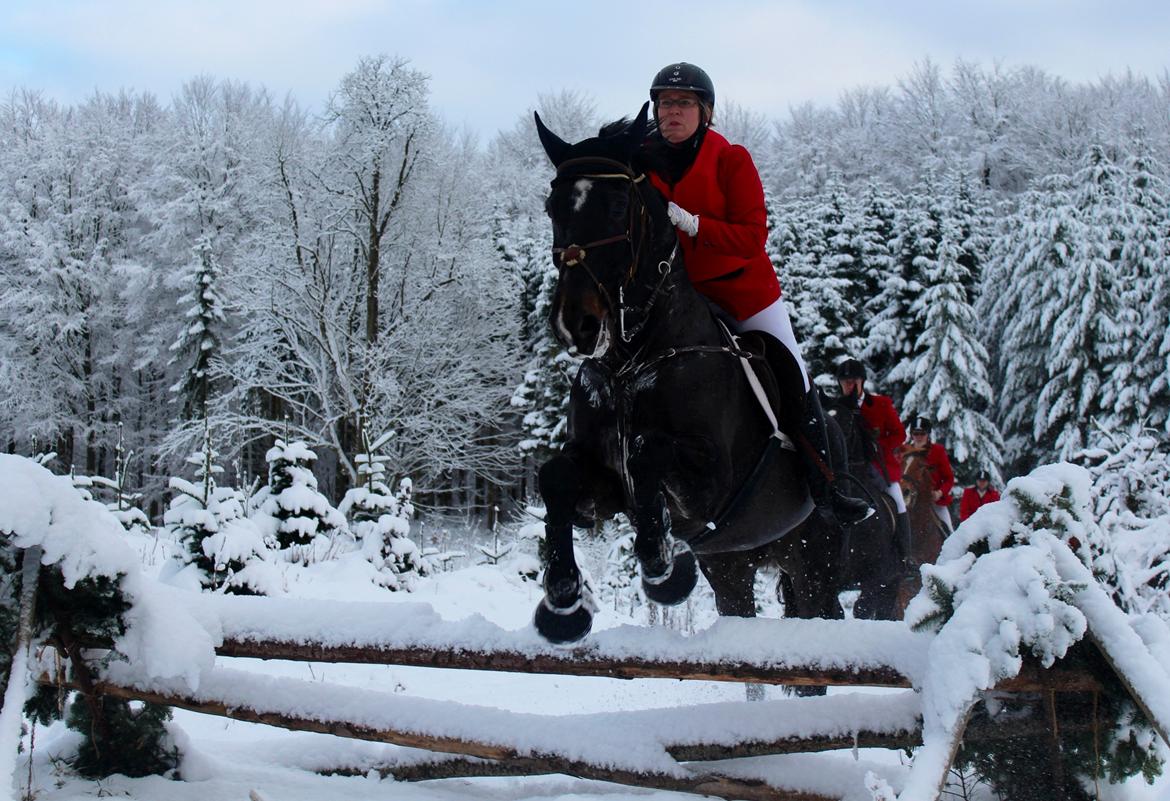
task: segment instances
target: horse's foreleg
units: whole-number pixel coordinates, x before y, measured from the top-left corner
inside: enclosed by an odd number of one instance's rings
[[[650,440],[640,438],[626,466],[632,478],[633,494],[633,522],[636,532],[634,550],[641,567],[643,590],[650,600],[666,605],[678,604],[687,598],[697,582],[698,571],[695,556],[686,544],[673,538],[670,532],[670,517],[663,490],[666,466],[670,464],[670,449],[664,441],[657,438]]]
[[[575,562],[573,546],[573,521],[583,485],[581,467],[572,457],[561,452],[542,466],[539,475],[539,489],[546,507],[545,529],[547,562],[544,579],[545,596],[536,609],[534,623],[539,633],[546,639],[555,643],[574,642],[584,637],[591,628],[592,614],[584,602],[581,572]]]

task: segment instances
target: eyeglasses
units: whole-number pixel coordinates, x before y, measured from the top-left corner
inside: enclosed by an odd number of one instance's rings
[[[698,105],[698,101],[692,98],[670,98],[657,101],[659,109],[667,109],[678,108],[683,110],[687,110],[694,108]]]
[[[914,436],[925,436],[929,433],[924,430],[912,430],[911,433]]]

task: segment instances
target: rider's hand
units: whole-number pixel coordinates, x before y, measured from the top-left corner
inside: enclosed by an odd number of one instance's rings
[[[668,216],[671,222],[681,231],[693,237],[697,235],[699,224],[699,217],[686,211],[673,202],[668,202]]]
[[[933,500],[937,502],[942,496],[942,492],[938,490],[934,490],[932,494]]]

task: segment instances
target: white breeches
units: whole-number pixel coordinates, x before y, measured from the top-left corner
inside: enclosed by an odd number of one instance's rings
[[[740,322],[738,326],[740,332],[758,330],[770,334],[786,346],[799,366],[803,379],[805,392],[809,392],[810,384],[807,370],[800,351],[783,298],[778,298],[775,302],[756,314]]]
[[[949,508],[945,506],[937,504],[932,504],[937,517],[938,517],[944,528],[949,533],[953,533],[953,528]]]
[[[890,482],[886,489],[887,494],[894,500],[897,513],[901,514],[906,512],[907,510],[901,487],[899,482]]]

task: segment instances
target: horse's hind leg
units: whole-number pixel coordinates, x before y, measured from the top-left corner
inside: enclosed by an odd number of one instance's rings
[[[537,607],[534,617],[535,627],[545,639],[555,643],[574,642],[584,637],[591,628],[592,614],[583,602],[582,578],[573,553],[573,521],[583,485],[581,467],[574,459],[562,452],[544,464],[539,472],[539,488],[546,507],[545,529],[546,533],[547,559],[544,581],[545,596]]]
[[[643,590],[649,599],[659,604],[673,605],[684,601],[696,585],[698,573],[695,556],[688,546],[672,537],[670,531],[670,517],[663,490],[666,466],[671,464],[671,449],[663,437],[639,437],[627,464],[633,486],[633,507],[632,522],[636,531],[634,549],[641,567]]]

